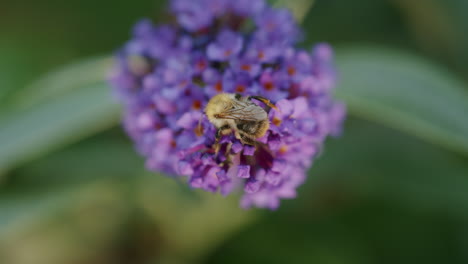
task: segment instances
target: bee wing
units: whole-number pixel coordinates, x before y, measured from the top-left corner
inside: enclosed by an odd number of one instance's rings
[[[252,103],[236,102],[235,102],[232,107],[232,108],[223,113],[222,112],[222,117],[227,119],[231,119],[249,121],[259,121],[267,119],[267,114],[264,109]]]

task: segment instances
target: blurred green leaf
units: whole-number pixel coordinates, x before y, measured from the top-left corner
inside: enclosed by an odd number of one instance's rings
[[[189,190],[184,181],[183,186],[173,179],[159,175],[152,175],[144,181],[140,182],[137,188],[137,197],[142,207],[161,228],[161,234],[167,243],[164,250],[165,261],[186,260],[178,263],[203,263],[201,260],[218,247],[223,242],[242,228],[254,221],[258,216],[255,211],[244,210],[239,207],[239,195],[233,195],[224,198],[219,194],[214,194],[199,190]]]
[[[26,109],[7,112],[0,116],[0,140],[1,144],[0,153],[0,171],[5,170],[17,164],[50,150],[75,141],[116,124],[118,114],[118,106],[112,101],[107,84],[101,83],[83,87]],[[74,77],[70,76],[71,84]]]
[[[465,252],[465,248],[454,242],[466,235],[460,233],[460,229],[465,228],[468,209],[468,166],[466,158],[408,135],[380,125],[351,117],[347,122],[345,132],[341,138],[330,140],[326,144],[323,155],[315,163],[305,184],[299,188],[298,197],[290,201],[284,201],[278,211],[270,213],[242,231],[217,251],[208,263],[357,263],[463,263],[460,253]],[[250,253],[254,247],[255,254]],[[251,254],[240,254],[247,251]]]
[[[66,196],[71,195],[63,190],[58,190],[52,191],[49,189],[43,189],[41,192],[28,190],[28,193],[18,192],[15,190],[7,192],[2,192],[0,196],[0,237],[5,237],[7,233],[11,231],[17,226],[33,224],[43,219],[43,217],[48,217],[52,208],[57,208],[59,204],[66,202],[63,195],[66,192]]]
[[[467,215],[468,211],[468,171],[467,158],[435,145],[428,144],[422,140],[392,129],[367,121],[351,118],[347,123],[345,132],[341,138],[327,141],[324,154],[310,171],[312,178],[310,185],[306,186],[308,197],[298,198],[304,203],[313,200],[317,201],[317,197],[322,195],[332,200],[335,193],[339,202],[346,203],[355,199],[378,199],[414,210],[424,210],[454,215]]]
[[[466,73],[467,66],[468,54],[466,47],[468,43],[468,36],[463,33],[468,31],[468,20],[466,13],[468,10],[468,2],[464,0],[426,0],[423,5],[415,1],[395,0],[390,2],[398,7],[406,18],[407,23],[419,45],[431,53],[435,55],[441,60],[446,61],[457,67],[459,71]]]
[[[292,1],[284,0],[275,0],[273,1],[276,7],[285,7],[289,9],[290,9],[297,21],[302,22],[306,16],[308,12],[313,5],[315,1],[316,0],[296,0]]]
[[[133,151],[130,140],[122,140],[123,135],[115,129],[103,133],[29,163],[14,171],[15,177],[9,180],[0,190],[0,241],[15,241],[14,237],[23,236],[32,237],[25,230],[37,229],[39,233],[48,219],[54,219],[58,213],[75,212],[74,219],[86,218],[89,223],[102,223],[102,214],[91,215],[87,209],[82,210],[84,214],[76,212],[84,200],[92,207],[109,188],[117,193],[118,201],[126,201],[124,206],[132,215],[136,211],[141,212],[134,221],[140,221],[144,213],[150,220],[158,232],[145,235],[146,239],[151,238],[158,242],[150,251],[159,253],[153,255],[174,263],[192,263],[196,260],[202,259],[232,234],[255,219],[255,212],[239,209],[238,196],[224,197],[205,192],[191,190],[183,180],[150,173],[140,176],[143,172],[143,160]],[[77,235],[89,235],[98,236],[94,229],[81,231]],[[77,248],[77,255],[82,254],[88,243]],[[115,206],[123,207],[123,202],[111,202]],[[98,206],[97,211],[108,210]],[[131,241],[125,241],[131,249]],[[28,254],[20,251],[15,254]]]
[[[320,1],[314,1],[313,7],[308,14],[302,24],[302,26],[306,34],[305,43],[301,44],[308,49],[315,43],[320,42],[329,42],[334,45],[338,44],[342,45],[352,43],[370,43],[402,47],[411,49],[414,45],[408,35],[407,25],[402,20],[402,15],[386,0],[381,1],[371,0],[360,0],[358,5],[355,1],[343,0],[337,0],[329,1],[324,0]],[[288,2],[296,2],[294,0]]]
[[[38,70],[32,62],[31,54],[24,51],[24,48],[15,41],[4,36],[2,31],[2,36],[0,36],[0,106],[3,107],[10,103],[9,99],[18,89],[18,87],[22,87],[35,78],[33,74],[37,74]]]
[[[11,263],[22,263],[20,256],[32,254],[45,259],[42,263],[63,263],[51,261],[48,256],[57,249],[45,243],[42,248],[45,252],[39,253],[33,250],[39,241],[53,243],[55,230],[64,228],[68,230],[65,238],[61,237],[61,247],[69,248],[69,244],[81,238],[81,242],[77,244],[75,252],[64,252],[69,259],[80,259],[91,253],[97,241],[104,241],[108,245],[100,245],[102,255],[104,250],[115,247],[119,255],[125,256],[126,252],[121,251],[134,249],[134,241],[121,241],[122,245],[116,245],[119,234],[125,231],[122,227],[107,231],[109,227],[135,216],[134,221],[141,223],[142,218],[147,218],[156,231],[144,234],[145,241],[151,240],[158,243],[146,245],[144,254],[151,252],[149,256],[165,263],[196,263],[204,258],[237,231],[256,219],[254,212],[242,210],[238,205],[238,197],[232,196],[228,198],[196,191],[191,197],[184,195],[186,184],[182,187],[173,179],[159,175],[148,175],[148,177],[136,177],[125,181],[107,180],[103,181],[98,179],[87,184],[63,186],[52,188],[45,188],[24,194],[29,189],[16,190],[16,193],[0,193],[0,249],[16,249],[6,252],[7,259],[15,259]],[[126,232],[136,232],[132,228]],[[5,261],[0,254],[0,262]],[[33,251],[29,252],[29,245]],[[131,256],[140,258],[144,256]]]
[[[444,53],[451,53],[458,50],[460,43],[458,38],[459,36],[458,32],[459,28],[454,27],[453,17],[448,14],[447,9],[442,6],[444,5],[441,1],[435,0],[427,0],[423,6],[414,1],[394,0],[395,1],[389,1],[399,7],[405,16],[408,23],[416,38],[417,38],[422,46]],[[448,55],[452,56],[455,54],[450,54]]]
[[[70,207],[73,202],[81,197],[80,192],[88,189],[92,186],[104,182],[110,186],[120,182],[126,182],[125,186],[131,186],[130,182],[140,180],[137,176],[143,172],[143,162],[132,149],[130,142],[122,140],[121,134],[114,135],[114,131],[110,130],[83,141],[30,162],[14,170],[12,178],[0,186],[0,237],[4,237],[6,232],[10,233],[23,230],[24,228],[56,213],[57,209]],[[98,188],[100,192],[103,188]]]
[[[51,186],[64,186],[77,184],[88,183],[96,180],[109,179],[130,179],[146,171],[144,167],[144,159],[135,151],[131,140],[126,137],[120,127],[115,127],[62,149],[48,154],[41,158],[30,161],[24,166],[17,168],[13,171],[14,176],[9,179],[7,183],[9,188],[15,186],[18,188],[41,188]]]
[[[372,47],[362,47],[345,49],[338,52],[338,64],[341,75],[341,86],[337,91],[337,95],[347,103],[351,114],[384,124],[446,147],[450,149],[461,153],[468,154],[468,124],[467,120],[468,108],[468,94],[465,89],[465,84],[445,70],[435,66],[425,60],[397,51]]]
[[[112,64],[112,58],[108,57],[98,57],[81,60],[70,65],[66,65],[46,75],[29,86],[26,87],[16,94],[11,100],[19,107],[25,107],[49,100],[53,99],[54,97],[62,95],[74,89],[78,89],[82,87],[102,83]]]
[[[131,209],[130,203],[122,193],[123,186],[115,182],[102,182],[99,184],[62,186],[62,188],[42,188],[26,194],[28,189],[17,190],[17,193],[0,194],[0,210],[5,211],[5,201],[9,201],[10,209],[10,221],[6,223],[0,223],[0,252],[0,263],[25,264],[47,263],[51,264],[72,263],[95,263],[89,261],[97,253],[102,253],[108,250],[109,246],[119,233],[128,216]],[[3,214],[0,219],[4,219]]]

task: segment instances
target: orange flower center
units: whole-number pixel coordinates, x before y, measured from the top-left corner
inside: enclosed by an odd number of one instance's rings
[[[235,90],[237,91],[235,92],[241,93],[245,92],[246,88],[244,85],[239,84],[240,85],[237,85]]]
[[[274,117],[273,121],[272,121],[275,126],[280,126],[282,122],[282,120],[276,117]]]
[[[192,105],[192,108],[195,110],[200,110],[202,105],[201,101],[199,100],[195,100]]]
[[[282,154],[286,154],[288,150],[288,146],[287,145],[283,145],[279,150],[279,154],[284,155]]]
[[[215,90],[219,92],[222,92],[223,88],[222,84],[220,81],[216,83],[215,86]]]
[[[274,84],[271,82],[267,82],[264,84],[264,88],[268,91],[270,91],[274,89]]]
[[[251,70],[251,66],[247,64],[245,64],[241,66],[241,69],[245,71],[250,71]]]
[[[261,50],[258,54],[258,58],[260,59],[264,59],[265,57],[265,53],[262,51]]]
[[[205,69],[207,65],[205,61],[201,61],[197,62],[196,66],[199,70],[203,70]]]

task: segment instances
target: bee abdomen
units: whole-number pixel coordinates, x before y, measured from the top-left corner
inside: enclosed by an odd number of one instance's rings
[[[237,125],[237,129],[249,135],[251,135],[255,137],[256,138],[262,137],[266,132],[268,130],[269,126],[268,120],[264,120],[260,121],[238,121],[236,125]]]
[[[238,123],[237,126],[238,129],[248,134],[252,135],[259,129],[260,125],[261,122],[252,122],[240,121],[243,123]]]
[[[254,139],[250,137],[245,134],[241,134],[241,140],[243,144],[245,144],[255,146],[256,142],[255,139]]]

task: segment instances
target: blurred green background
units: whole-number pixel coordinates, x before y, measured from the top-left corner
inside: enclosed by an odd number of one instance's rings
[[[165,1],[74,0],[64,1],[2,0],[0,13],[0,263],[7,264],[270,263],[323,263],[327,264],[406,263],[468,263],[468,48],[468,1],[464,0],[316,0],[302,22],[307,35],[303,46],[309,46],[320,40],[335,45],[341,80],[337,96],[348,103],[350,113],[342,138],[329,140],[325,151],[311,170],[306,184],[300,188],[298,199],[283,202],[279,210],[274,212],[259,210],[244,211],[238,208],[237,197],[226,198],[188,189],[184,183],[146,172],[140,158],[118,124],[120,108],[112,102],[109,89],[103,80],[111,62],[109,55],[128,39],[131,27],[140,17],[150,17],[157,21],[163,22]],[[300,11],[306,10],[311,1],[291,0],[282,3]]]

